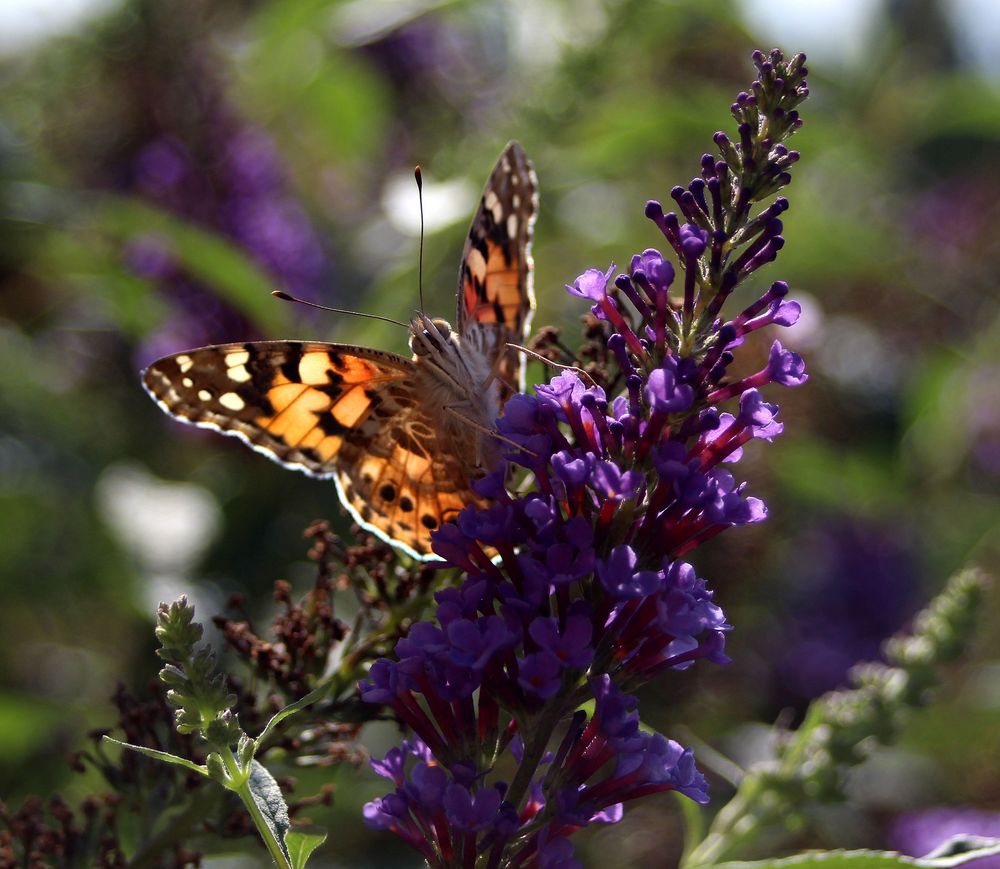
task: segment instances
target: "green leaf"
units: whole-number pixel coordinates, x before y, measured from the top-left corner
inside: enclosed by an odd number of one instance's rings
[[[321,699],[328,693],[328,689],[325,685],[317,688],[298,700],[280,710],[270,719],[254,742],[254,752],[258,750],[273,730],[282,720]]]
[[[285,858],[291,862],[285,842],[285,838],[290,826],[287,808],[278,784],[265,767],[255,760],[252,763],[248,786],[257,807],[272,835],[273,840],[280,846]]]
[[[105,735],[104,740],[134,751],[156,760],[181,766],[205,776],[209,775],[207,769],[185,758],[161,751],[120,741]]]
[[[312,833],[301,830],[287,832],[285,839],[285,843],[293,869],[303,869],[313,851],[326,840],[327,834],[323,832],[316,832]]]
[[[921,859],[923,865],[928,865],[927,861],[933,861],[931,865],[940,866],[950,866],[959,865],[969,860],[1000,853],[1000,839],[975,836],[964,834],[958,834],[948,839],[931,852]]]
[[[13,763],[36,752],[41,752],[59,726],[65,714],[65,708],[55,704],[49,704],[26,697],[19,697],[12,693],[0,693],[0,763]],[[4,512],[8,505],[3,502],[0,506],[0,513],[6,517],[13,516],[14,512]]]
[[[1000,839],[956,836],[930,855],[920,858],[908,857],[895,852],[867,850],[847,851],[812,851],[786,858],[756,861],[738,861],[716,864],[712,869],[909,869],[913,867],[925,867],[929,869],[950,869],[980,858],[1000,854]]]

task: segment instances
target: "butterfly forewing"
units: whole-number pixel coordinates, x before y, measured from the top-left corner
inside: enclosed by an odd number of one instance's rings
[[[153,363],[143,374],[144,386],[165,411],[183,421],[235,435],[273,459],[319,476],[333,476],[345,437],[375,426],[393,385],[413,378],[413,362],[390,353],[318,343],[274,341],[210,346],[170,356]]]
[[[535,303],[532,284],[531,244],[538,203],[537,179],[526,154],[518,143],[511,142],[501,155],[485,187],[466,240],[459,277],[456,322],[459,334],[464,337],[470,333],[476,323],[492,335],[486,341],[495,345],[501,357],[498,361],[497,372],[504,385],[524,389],[524,360],[518,351],[504,347],[508,342],[521,343],[527,335]],[[504,399],[509,396],[509,388],[502,389]]]
[[[521,360],[505,343],[523,341],[533,307],[530,246],[537,201],[537,183],[523,150],[511,142],[494,168],[472,223],[463,258],[458,297],[457,342],[423,359],[358,347],[315,342],[273,341],[209,346],[170,356],[153,363],[143,374],[144,387],[165,411],[182,421],[236,436],[278,463],[318,476],[334,479],[342,502],[362,526],[418,558],[431,558],[431,534],[467,505],[483,503],[470,486],[491,467],[499,450],[489,434],[497,411],[523,376]]]

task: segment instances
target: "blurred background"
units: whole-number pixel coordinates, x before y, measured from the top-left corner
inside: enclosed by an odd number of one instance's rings
[[[432,312],[451,318],[461,244],[480,188],[505,142],[518,138],[534,160],[542,190],[536,233],[536,325],[555,324],[573,346],[583,308],[561,288],[582,272],[663,242],[642,207],[692,178],[715,130],[733,128],[727,106],[752,79],[752,48],[807,52],[811,89],[785,223],[786,248],[745,293],[787,279],[805,315],[781,340],[804,355],[813,377],[804,389],[779,393],[786,434],[764,450],[758,443],[738,469],[771,509],[769,522],[723,535],[701,551],[698,565],[734,624],[728,668],[704,666],[665,678],[644,692],[646,722],[682,741],[703,741],[742,763],[758,757],[765,725],[798,719],[810,698],[843,684],[849,665],[868,658],[966,561],[996,566],[1000,522],[1000,8],[988,0],[701,0],[517,0],[513,2],[410,0],[0,0],[0,795],[10,805],[58,790],[73,802],[102,783],[71,771],[65,757],[116,715],[108,700],[119,682],[138,689],[157,672],[151,619],[157,602],[187,592],[207,620],[238,590],[264,624],[271,617],[271,584],[284,576],[302,593],[313,581],[301,530],[319,516],[346,530],[332,486],[285,471],[231,441],[170,422],[142,392],[138,371],[158,356],[211,342],[293,337],[348,341],[405,353],[404,331],[375,321],[322,314],[274,301],[275,287],[334,306],[404,318],[417,306],[418,209],[411,168],[425,168],[425,297]],[[992,597],[971,659],[951,670],[938,705],[912,718],[903,741],[858,769],[850,797],[803,846],[930,848],[919,838],[959,817],[997,834],[1000,808],[1000,650]],[[335,781],[336,806],[309,812],[315,823],[335,829],[323,866],[418,866],[416,858],[362,825],[358,806],[386,789],[372,773],[345,767],[307,775],[304,791]],[[633,806],[621,825],[582,832],[576,849],[586,866],[670,866],[681,845],[677,807],[665,795]],[[712,778],[716,806],[730,793],[724,780]],[[765,357],[770,334],[746,353]],[[221,854],[252,845],[218,841]]]

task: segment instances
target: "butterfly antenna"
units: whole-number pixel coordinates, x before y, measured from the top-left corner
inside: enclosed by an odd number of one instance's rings
[[[419,245],[418,268],[418,289],[421,315],[425,313],[422,290],[422,281],[424,238],[424,215],[422,193],[422,172],[419,164],[415,167],[414,174],[418,192],[418,196],[420,215],[420,228]]]
[[[507,347],[522,353],[546,365],[558,370],[571,371],[577,374],[583,379],[589,382],[592,387],[597,387],[598,385],[591,375],[582,368],[575,366],[557,363],[530,349],[514,343],[506,342]]]
[[[409,329],[409,325],[388,317],[373,314],[342,309],[326,306],[298,298],[279,290],[275,290],[270,294],[279,299],[330,312],[349,315],[369,318],[391,323]]]

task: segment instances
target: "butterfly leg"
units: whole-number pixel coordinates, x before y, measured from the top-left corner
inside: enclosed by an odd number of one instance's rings
[[[512,383],[505,378],[501,377],[498,372],[492,371],[479,387],[481,390],[485,390],[496,380],[509,389],[511,393],[515,393],[519,391],[519,387]]]
[[[445,410],[465,423],[487,436],[505,443],[533,456],[537,456],[537,454],[494,430],[479,424],[476,420],[465,414],[460,412],[461,408],[470,406],[466,401],[458,404],[444,406]],[[476,466],[481,467],[482,458],[480,448],[477,443]]]
[[[480,390],[485,391],[495,380],[498,381],[506,387],[513,393],[520,391],[520,387],[510,382],[500,374],[500,368],[505,360],[505,353],[498,353],[492,364],[489,374],[480,385]]]

